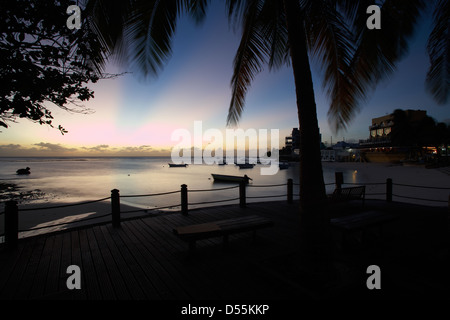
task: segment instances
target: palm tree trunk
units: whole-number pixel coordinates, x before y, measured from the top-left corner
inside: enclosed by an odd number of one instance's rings
[[[300,136],[300,228],[302,253],[307,253],[313,264],[317,268],[317,262],[320,266],[327,267],[326,261],[329,256],[329,228],[329,219],[326,213],[326,194],[323,176],[320,148],[320,138],[313,85],[308,53],[304,24],[299,13],[298,0],[284,0],[284,4],[287,24],[291,59],[295,83]]]

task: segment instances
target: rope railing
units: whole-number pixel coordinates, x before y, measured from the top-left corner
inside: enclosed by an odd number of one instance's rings
[[[211,201],[196,202],[192,203],[187,203],[190,205],[196,205],[209,204],[223,202],[231,201],[235,201],[240,199],[238,196],[237,198],[227,199]]]
[[[175,190],[177,191],[172,191],[159,193],[151,194],[133,195],[121,195],[122,198],[141,197],[146,197],[155,196],[166,195],[178,193],[181,191],[179,190]]]
[[[145,211],[152,211],[165,209],[169,209],[176,208],[181,206],[181,204],[177,204],[173,205],[169,205],[160,207],[149,208],[145,208],[137,209],[133,210],[121,211],[121,214],[128,213],[133,213]]]
[[[228,187],[219,188],[209,189],[193,189],[195,190],[189,189],[189,192],[200,192],[217,191],[221,191],[225,190],[234,189],[239,187],[239,184],[234,186]]]
[[[237,185],[228,187],[207,189],[188,189],[184,183],[179,190],[149,194],[137,194],[119,195],[119,190],[112,190],[110,197],[76,203],[45,207],[25,208],[19,209],[16,201],[9,201],[5,203],[5,210],[0,215],[5,215],[5,231],[4,236],[6,242],[13,246],[17,241],[19,232],[34,231],[49,228],[60,227],[64,225],[82,222],[112,216],[113,226],[119,228],[121,219],[120,215],[145,211],[154,211],[168,209],[181,208],[181,213],[187,215],[189,206],[193,206],[226,202],[239,200],[239,205],[245,208],[247,199],[277,198],[286,197],[288,202],[292,203],[294,195],[297,199],[301,194],[293,194],[293,186],[299,186],[299,183],[294,183],[292,179],[288,179],[287,183],[262,185],[245,184],[243,181]],[[103,201],[111,199],[111,212],[101,215],[97,215],[67,222],[31,228],[26,230],[18,228],[18,212],[53,209],[84,205]],[[392,179],[388,179],[384,182],[362,183],[344,182],[342,176],[336,175],[336,182],[325,183],[325,186],[334,185],[339,189],[343,185],[364,185],[369,186],[386,185],[386,192],[378,192],[366,193],[367,196],[386,196],[386,201],[391,202],[393,197],[425,201],[444,203],[448,200],[428,199],[401,195],[392,192],[393,186],[410,187],[431,189],[450,190],[450,187],[441,187],[393,183]],[[122,211],[120,207],[120,198],[125,198],[150,197],[177,194],[179,192],[181,196],[181,203],[170,205],[165,205],[152,208],[146,208]],[[230,190],[239,188],[239,197],[206,201],[188,202],[188,193],[194,193]],[[262,188],[283,187],[287,187],[287,194],[251,196],[246,195],[246,188]]]
[[[247,196],[248,199],[252,199],[267,198],[283,197],[285,197],[288,195],[286,194],[281,194],[283,195],[278,195],[262,196]]]
[[[450,187],[442,187],[426,186],[422,186],[414,185],[404,184],[394,183],[392,184],[397,186],[412,187],[420,188],[433,189],[437,189],[446,190],[450,190]]]
[[[405,198],[417,200],[427,201],[438,202],[446,203],[449,201],[445,200],[431,199],[427,199],[415,197],[413,197],[403,196],[394,194],[392,195],[397,197],[404,198]]]
[[[370,185],[385,185],[386,183],[387,182],[382,182],[366,183],[355,183],[345,182],[342,184],[353,185],[367,185],[365,186]],[[330,183],[333,184],[335,183]]]
[[[250,187],[275,187],[286,186],[286,183],[282,184],[278,184],[266,185],[247,185]]]

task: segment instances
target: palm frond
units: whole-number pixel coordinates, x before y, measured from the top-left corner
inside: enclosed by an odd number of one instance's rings
[[[259,18],[261,22],[262,28],[261,32],[264,34],[264,38],[267,44],[270,48],[270,51],[268,65],[270,70],[279,68],[284,65],[289,65],[290,61],[288,37],[288,32],[287,30],[285,12],[283,2],[278,0],[265,1],[260,13]]]
[[[343,4],[349,20],[349,28],[354,35],[354,53],[345,73],[349,81],[349,85],[354,86],[353,92],[355,100],[338,102],[330,107],[329,120],[334,122],[336,131],[344,127],[353,116],[350,104],[344,105],[351,102],[356,106],[357,101],[368,95],[380,81],[392,74],[396,67],[396,63],[408,52],[408,39],[412,34],[424,5],[424,0],[413,0],[409,1],[397,0],[386,0],[381,7],[381,29],[369,30],[366,26],[365,22],[367,18],[366,7],[362,6],[352,6],[343,0],[339,2]]]
[[[227,125],[234,125],[238,122],[243,110],[245,101],[245,97],[249,87],[255,75],[262,70],[262,65],[266,62],[266,58],[270,49],[267,46],[264,35],[261,31],[261,26],[258,22],[258,17],[261,10],[261,2],[256,0],[254,1],[248,1],[243,18],[243,33],[241,41],[234,60],[234,70],[231,82],[232,90],[232,95],[227,118]]]
[[[84,5],[88,23],[90,28],[94,31],[104,51],[106,57],[114,57],[117,62],[122,63],[126,62],[126,47],[123,41],[123,31],[130,12],[131,12],[135,0],[86,0]],[[104,67],[107,59],[101,61]]]
[[[232,25],[238,24],[235,22],[240,22],[244,20],[244,16],[248,3],[248,1],[244,0],[226,0],[226,8],[228,8],[228,17],[230,24],[234,24]]]
[[[196,23],[199,24],[203,22],[206,16],[206,11],[209,4],[210,0],[190,0],[188,6],[189,6],[188,10],[191,15]]]
[[[427,50],[431,64],[426,79],[426,86],[428,90],[433,96],[436,101],[441,104],[447,103],[450,93],[450,11],[450,2],[446,0],[439,0],[433,13],[433,29],[430,35],[427,45]]]
[[[133,10],[125,28],[124,38],[128,47],[129,58],[131,65],[145,75],[158,75],[164,64],[172,54],[171,45],[173,35],[176,27],[177,19],[181,12],[186,9],[186,1],[178,0],[155,0],[151,1],[145,0],[136,0]]]
[[[311,1],[309,5],[306,9],[305,19],[305,24],[308,29],[310,50],[313,56],[318,62],[324,70],[323,86],[331,102],[328,113],[328,119],[335,131],[346,127],[358,110],[359,103],[364,96],[361,86],[353,76],[350,66],[355,50],[352,32],[346,23],[347,21],[343,15],[334,4],[329,1]]]
[[[381,29],[377,30],[370,30],[361,22],[362,18],[367,16],[364,8],[360,8],[360,12],[358,13],[354,24],[357,46],[358,47],[352,65],[356,75],[370,87],[375,85],[381,80],[390,75],[395,69],[395,65],[408,51],[408,40],[412,35],[424,4],[424,0],[413,0],[409,1],[395,0],[386,0],[381,8]]]

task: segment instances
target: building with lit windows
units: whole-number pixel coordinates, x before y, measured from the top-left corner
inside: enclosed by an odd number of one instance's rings
[[[392,113],[387,115],[375,118],[372,119],[372,123],[369,127],[369,139],[360,141],[360,147],[391,147],[391,140],[390,135],[395,124],[394,121],[394,114]],[[422,110],[405,110],[407,121],[411,123],[418,122],[423,119],[427,116],[426,111]]]

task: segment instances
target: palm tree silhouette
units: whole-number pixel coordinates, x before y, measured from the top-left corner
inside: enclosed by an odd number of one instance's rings
[[[373,0],[226,0],[230,23],[242,25],[242,38],[234,60],[234,72],[231,80],[232,92],[227,124],[232,125],[238,122],[245,105],[245,96],[254,78],[265,64],[275,69],[287,64],[291,66],[294,75],[300,135],[300,198],[302,229],[312,243],[326,238],[327,217],[325,213],[326,196],[321,161],[319,141],[320,141],[313,82],[311,74],[310,57],[315,58],[324,68],[323,86],[330,98],[329,119],[335,130],[344,129],[358,110],[359,105],[378,82],[393,72],[396,64],[408,50],[408,38],[413,35],[417,20],[429,1],[419,0],[384,0],[381,5],[381,29],[369,30],[366,25],[368,7],[373,4]],[[171,54],[171,40],[176,28],[177,17],[186,11],[199,23],[205,16],[209,0],[88,0],[86,9],[91,17],[90,21],[104,44],[110,50],[106,54],[116,53],[120,60],[135,64],[144,74],[158,74]],[[427,79],[427,87],[439,103],[445,103],[449,97],[450,52],[448,20],[450,5],[446,0],[433,1],[434,9],[434,27],[427,46],[431,64]]]

